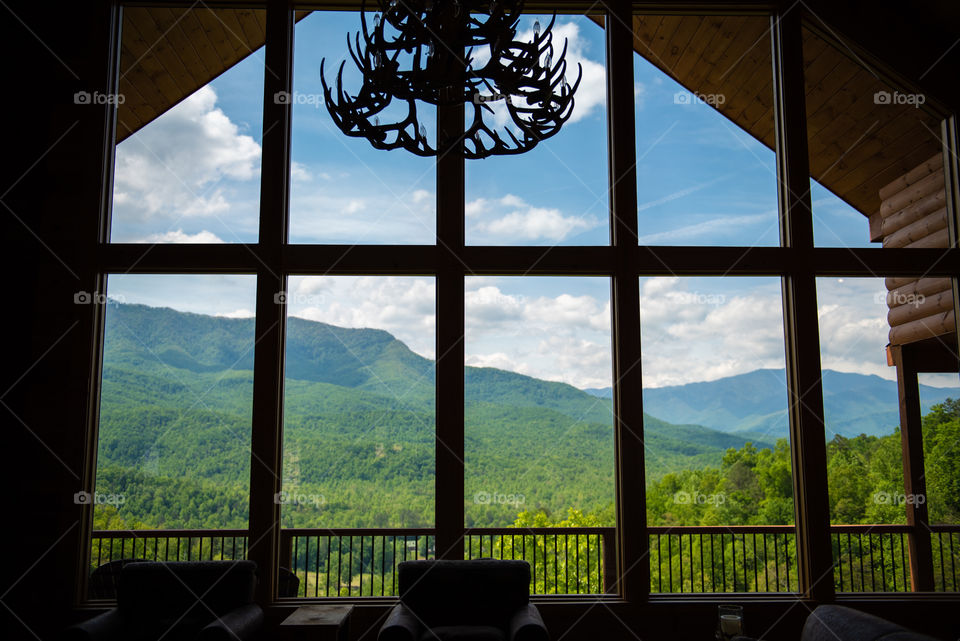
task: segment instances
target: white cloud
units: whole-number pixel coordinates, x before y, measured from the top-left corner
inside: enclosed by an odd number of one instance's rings
[[[291,164],[291,176],[292,180],[302,182],[309,182],[313,177],[305,165],[292,159]]]
[[[289,315],[344,327],[382,329],[388,331],[417,353],[432,359],[435,352],[435,289],[433,278],[403,277],[376,277],[305,276],[290,278],[288,293]]]
[[[503,279],[483,277],[468,279],[467,284],[465,325],[467,364],[499,368],[548,380],[564,382],[580,387],[600,387],[610,385],[611,360],[610,337],[610,310],[605,288],[593,295],[564,293],[530,296],[519,291],[536,291],[544,281],[540,279]]]
[[[209,231],[205,230],[192,234],[185,233],[181,228],[176,230],[161,233],[151,234],[141,240],[135,242],[158,243],[202,244],[219,244],[225,242],[215,234]]]
[[[231,217],[237,217],[234,182],[255,182],[259,175],[261,148],[253,138],[240,132],[240,128],[217,105],[217,95],[213,88],[206,85],[119,145],[116,151],[114,202],[114,219],[121,223],[140,223],[153,219],[179,219],[185,217],[207,217],[230,213]]]
[[[228,318],[251,318],[255,317],[255,312],[249,309],[241,308],[242,309],[237,309],[231,312],[218,313],[217,316]]]
[[[595,217],[566,215],[558,209],[533,206],[513,194],[508,194],[496,200],[481,198],[465,204],[465,210],[468,218],[476,220],[471,227],[471,233],[477,242],[495,243],[499,242],[534,241],[542,240],[558,242],[576,233],[592,229],[601,224]]]
[[[417,243],[428,244],[435,241],[435,206],[434,191],[425,189],[407,190],[406,186],[392,185],[396,190],[381,182],[351,181],[338,177],[335,190],[326,185],[292,191],[290,236],[292,242],[333,243]]]

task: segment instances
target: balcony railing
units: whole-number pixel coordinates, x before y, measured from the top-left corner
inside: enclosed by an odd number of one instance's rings
[[[795,527],[789,526],[648,527],[652,593],[711,593],[796,592],[799,588]],[[298,528],[281,530],[281,596],[302,598],[391,596],[397,594],[396,565],[404,560],[436,558],[434,529],[340,529]],[[472,528],[465,531],[464,558],[525,559],[532,565],[532,594],[595,594],[615,592],[615,528]],[[99,596],[109,598],[113,578],[124,560],[230,560],[246,558],[246,530],[141,530],[133,531],[93,531],[90,570],[101,568],[95,582]],[[911,527],[904,525],[832,525],[835,588],[841,592],[902,592],[911,590],[909,540]],[[935,591],[959,591],[957,567],[960,563],[960,526],[931,526]]]

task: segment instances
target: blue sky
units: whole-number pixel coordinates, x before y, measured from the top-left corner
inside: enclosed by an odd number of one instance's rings
[[[259,50],[117,147],[112,238],[119,242],[257,242],[262,118],[263,52]],[[640,241],[652,245],[778,245],[775,155],[712,108],[695,98],[638,55],[634,61],[637,167]],[[359,27],[357,14],[318,11],[297,24],[294,69],[290,240],[297,243],[434,243],[436,183],[433,160],[402,151],[380,152],[363,140],[346,137],[335,128],[322,102],[320,59],[330,81],[346,53],[346,35]],[[569,43],[568,61],[582,63],[584,74],[572,119],[559,134],[527,154],[466,162],[467,242],[472,244],[601,245],[609,243],[603,31],[580,16],[559,16],[555,27],[558,49],[565,37]],[[584,387],[610,386],[609,279],[600,278],[473,277],[466,283],[467,364],[496,366]],[[655,278],[641,280],[645,386],[658,386],[713,379],[762,367],[783,367],[782,313],[778,278]],[[434,357],[433,278],[305,277],[291,279],[289,314],[341,325],[385,328],[424,356]],[[883,356],[887,328],[882,279],[822,279],[818,284],[824,367],[894,377]],[[109,293],[121,300],[227,316],[252,316],[256,281],[250,276],[116,276],[110,278]],[[815,240],[821,246],[869,246],[866,218],[814,183]],[[348,62],[343,83],[355,89],[357,77]],[[423,112],[429,138],[435,135],[431,112]],[[530,30],[535,16],[524,16],[519,31]]]

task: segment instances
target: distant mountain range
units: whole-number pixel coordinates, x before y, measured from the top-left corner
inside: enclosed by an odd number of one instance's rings
[[[245,487],[249,480],[255,320],[224,318],[130,304],[111,305],[106,313],[98,461],[98,490],[128,496],[122,516],[156,526],[191,527],[198,523],[243,523]],[[370,523],[420,525],[431,523],[436,443],[434,362],[418,355],[385,330],[346,328],[290,317],[286,334],[286,377],[284,395],[284,482],[326,497],[327,525],[349,527]],[[614,439],[612,403],[571,386],[492,368],[465,367],[465,483],[468,496],[476,492],[521,493],[528,508],[563,511],[571,505],[598,510],[614,502]],[[724,432],[694,424],[671,424],[647,415],[644,422],[648,476],[657,477],[671,471],[718,466],[727,448],[741,448],[749,439],[758,447],[772,447],[775,440]],[[519,511],[467,501],[467,523],[508,525]],[[196,509],[171,518],[167,495],[176,495]],[[195,513],[208,515],[215,504],[219,514],[199,520]]]
[[[786,436],[788,432],[787,399],[784,370],[764,369],[712,381],[647,389],[643,391],[644,412],[671,422],[697,424],[724,432],[763,436],[768,440]],[[897,383],[876,376],[823,370],[824,409],[829,438],[833,434],[848,436],[889,434],[899,423]],[[933,405],[950,398],[960,398],[960,388],[942,388],[920,385],[921,406],[924,413]],[[583,390],[599,398],[612,399],[612,388]]]

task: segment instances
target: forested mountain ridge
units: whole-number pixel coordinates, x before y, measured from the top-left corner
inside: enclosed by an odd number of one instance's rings
[[[107,309],[96,491],[124,501],[97,509],[97,527],[245,527],[249,493],[253,344],[253,319],[220,318],[136,305],[112,305]],[[284,417],[284,488],[309,500],[282,508],[285,524],[306,527],[420,527],[432,525],[436,442],[433,362],[416,354],[386,331],[344,328],[291,317],[288,327]],[[612,403],[571,386],[495,369],[467,367],[466,372],[465,453],[465,516],[467,526],[510,525],[521,511],[544,523],[564,521],[570,508],[587,515],[591,524],[612,520],[614,484]],[[787,441],[720,431],[693,424],[675,425],[645,414],[644,423],[650,523],[786,523],[792,520],[792,492]],[[898,486],[898,434],[830,439],[831,509],[848,522],[902,514],[902,506],[881,505],[871,498],[876,491],[894,492]],[[949,485],[956,453],[956,403],[929,428],[942,432],[935,461]],[[678,494],[695,497],[723,493],[723,504],[678,503]],[[522,502],[472,501],[475,495],[522,496]],[[704,394],[704,404],[716,408],[723,395]],[[771,372],[754,372],[774,387],[778,384]],[[948,496],[947,486],[935,491]]]
[[[238,525],[246,519],[242,504],[249,482],[249,453],[253,366],[253,320],[207,316],[139,305],[111,304],[106,314],[97,490],[125,494],[121,517],[164,527]],[[284,485],[324,498],[321,512],[286,510],[285,517],[298,524],[329,526],[431,524],[435,451],[435,372],[433,362],[420,356],[384,330],[344,328],[292,317],[287,328],[284,453]],[[486,492],[524,495],[524,507],[562,512],[569,506],[597,510],[613,501],[613,424],[611,403],[570,386],[496,369],[466,367],[465,445],[467,494]],[[644,424],[650,476],[659,476],[671,470],[719,463],[725,450],[744,446],[745,438],[692,425],[672,425],[648,415]],[[468,522],[491,525],[512,523],[517,510],[499,505],[468,505]]]
[[[698,424],[713,429],[731,433],[742,432],[768,435],[770,440],[788,436],[787,392],[784,370],[763,369],[712,381],[645,389],[643,393],[644,409],[647,413],[675,422]],[[822,377],[825,417],[829,432],[852,438],[862,433],[873,436],[889,434],[899,423],[897,383],[877,376],[824,370]],[[960,396],[960,388],[942,388],[920,385],[922,412],[929,412],[931,407],[949,398]],[[599,397],[611,398],[610,388],[584,390]]]

